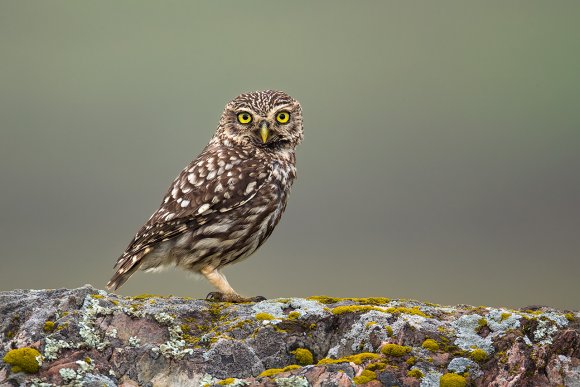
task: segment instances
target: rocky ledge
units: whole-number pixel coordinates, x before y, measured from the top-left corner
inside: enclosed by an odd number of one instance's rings
[[[272,299],[256,303],[232,304],[185,298],[148,295],[124,297],[86,286],[76,289],[38,290],[17,290],[0,293],[0,359],[0,386],[34,385],[135,386],[352,386],[356,385],[379,386],[580,386],[580,313],[536,307],[519,310],[461,305],[450,307],[409,300],[378,298],[339,298],[325,297]]]

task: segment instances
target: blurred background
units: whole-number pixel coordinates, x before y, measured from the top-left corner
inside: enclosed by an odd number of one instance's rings
[[[580,3],[576,1],[402,2],[371,1],[215,2],[164,1],[17,1],[1,1],[0,7],[0,289],[77,287],[88,282],[101,289],[113,273],[113,264],[139,228],[157,208],[171,181],[211,138],[225,103],[242,92],[271,88],[285,90],[303,104],[306,140],[298,150],[299,178],[293,188],[286,214],[268,242],[252,258],[224,270],[232,285],[243,294],[282,297],[315,295],[400,297],[440,303],[521,307],[533,304],[580,309]],[[125,295],[153,293],[203,298],[213,288],[179,270],[156,274],[137,273],[119,292]]]

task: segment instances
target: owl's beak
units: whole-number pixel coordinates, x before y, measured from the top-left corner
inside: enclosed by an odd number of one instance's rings
[[[264,144],[267,142],[269,135],[268,123],[265,121],[261,123],[260,130],[260,135],[262,140]]]

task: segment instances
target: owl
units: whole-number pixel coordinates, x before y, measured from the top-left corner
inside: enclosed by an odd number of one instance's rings
[[[113,290],[124,284],[136,270],[153,271],[173,266],[202,275],[219,291],[210,293],[208,297],[219,301],[238,302],[256,301],[264,297],[245,298],[239,295],[230,285],[220,269],[227,265],[249,257],[266,241],[278,223],[286,207],[290,189],[296,177],[296,148],[303,138],[303,126],[302,111],[299,102],[282,91],[267,90],[241,94],[226,105],[215,133],[203,151],[174,180],[158,209],[138,232],[115,264],[115,273],[106,287]]]

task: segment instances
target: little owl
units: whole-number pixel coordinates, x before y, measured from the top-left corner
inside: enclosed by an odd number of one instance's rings
[[[234,302],[255,301],[263,297],[243,298],[231,287],[220,270],[224,266],[246,258],[256,251],[271,234],[285,209],[290,188],[296,177],[295,149],[303,137],[302,111],[299,102],[281,91],[266,90],[242,94],[226,105],[215,134],[200,155],[189,164],[172,183],[160,207],[139,231],[116,263],[115,273],[107,285],[108,289],[116,289],[125,283],[136,270],[154,270],[173,265],[202,275],[219,290],[207,296],[218,300]]]

